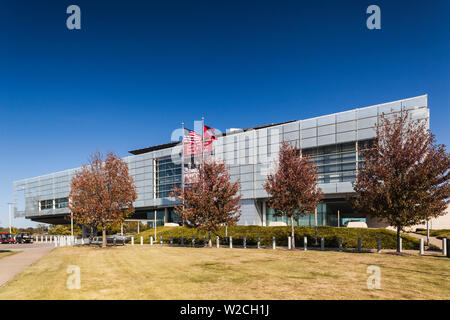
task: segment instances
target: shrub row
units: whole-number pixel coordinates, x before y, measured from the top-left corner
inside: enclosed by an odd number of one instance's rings
[[[370,249],[377,249],[377,238],[381,238],[382,249],[396,249],[396,233],[387,229],[347,228],[343,227],[341,228],[322,226],[318,228],[318,241],[320,245],[320,237],[324,238],[326,247],[338,247],[338,239],[342,237],[342,243],[344,248],[357,248],[357,238],[361,238],[363,248]],[[228,237],[232,235],[233,241],[233,245],[241,246],[245,235],[247,246],[256,246],[260,236],[261,246],[272,246],[272,237],[275,237],[277,246],[287,246],[290,233],[290,227],[272,227],[250,226],[230,226],[228,229]],[[181,238],[184,237],[184,245],[191,245],[193,236],[196,245],[203,244],[205,236],[208,240],[208,232],[186,227],[159,227],[157,230],[157,237],[156,242],[159,243],[161,235],[163,238],[163,243],[169,243],[172,236],[174,244],[181,244]],[[307,237],[308,246],[313,246],[315,238],[315,231],[314,227],[295,227],[295,237],[296,247],[303,246],[304,237]],[[403,249],[407,249],[419,250],[419,240],[407,235],[402,235]],[[142,235],[145,244],[150,242],[150,236],[154,236],[154,229],[150,229],[137,235],[135,240],[137,244]],[[225,237],[225,228],[221,228],[216,234],[212,234],[212,239],[214,246],[216,242],[216,236],[220,236],[220,244],[223,245],[229,243]]]
[[[429,230],[430,236],[435,237],[439,239],[448,238],[450,238],[450,230],[448,229],[440,229],[438,230]],[[423,235],[427,235],[427,233],[426,229],[421,228],[417,228],[416,231],[416,233]]]

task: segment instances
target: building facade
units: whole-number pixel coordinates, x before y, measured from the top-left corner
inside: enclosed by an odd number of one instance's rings
[[[213,144],[211,155],[224,161],[229,168],[232,181],[240,180],[241,206],[242,215],[238,224],[268,226],[275,223],[290,223],[283,217],[274,216],[274,210],[267,206],[268,196],[262,186],[278,157],[278,151],[282,141],[286,141],[302,149],[303,153],[311,156],[318,168],[319,176],[319,186],[324,193],[324,198],[317,208],[318,225],[345,226],[348,221],[364,221],[370,226],[378,224],[372,219],[362,214],[355,213],[345,199],[353,192],[352,183],[363,160],[360,156],[360,150],[368,146],[375,135],[375,126],[382,114],[388,115],[408,109],[412,119],[425,119],[429,122],[429,110],[427,102],[427,95],[415,97],[303,120],[261,126],[241,130],[233,129],[223,134],[219,134]],[[156,220],[158,225],[178,222],[180,218],[174,213],[175,199],[168,196],[173,187],[181,184],[182,178],[189,171],[188,165],[192,159],[181,159],[182,147],[178,141],[129,152],[133,155],[123,158],[129,164],[130,174],[134,177],[138,195],[132,219]],[[16,217],[25,217],[34,221],[57,224],[69,222],[68,198],[71,180],[78,168],[14,182],[15,205],[14,210]],[[296,220],[296,225],[314,225],[314,214]]]

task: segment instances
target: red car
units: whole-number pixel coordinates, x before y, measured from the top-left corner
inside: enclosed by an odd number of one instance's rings
[[[5,244],[14,244],[15,242],[15,240],[13,236],[9,233],[0,233],[0,243]]]

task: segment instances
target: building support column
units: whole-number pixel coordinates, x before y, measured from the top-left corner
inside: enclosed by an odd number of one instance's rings
[[[71,236],[73,237],[74,236],[74,232],[73,219],[73,214],[71,211]]]
[[[266,213],[267,209],[266,206],[266,202],[267,201],[263,200],[262,205],[262,226],[266,226],[267,225],[266,216],[267,216]]]
[[[337,226],[340,227],[340,210],[338,210],[337,213],[337,218],[338,220],[337,223],[338,221]]]

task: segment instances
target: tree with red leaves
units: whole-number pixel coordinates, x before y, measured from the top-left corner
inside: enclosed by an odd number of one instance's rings
[[[408,111],[404,110],[399,113],[388,116],[382,115],[376,128],[376,137],[372,146],[361,151],[363,159],[363,166],[359,170],[354,187],[357,196],[350,200],[356,210],[386,221],[397,229],[397,251],[400,252],[400,243],[401,231],[406,227],[421,223],[431,218],[444,214],[450,195],[449,176],[450,158],[444,145],[435,145],[435,137],[427,128],[427,120],[412,120]]]
[[[134,180],[129,174],[127,163],[112,153],[109,153],[104,161],[102,155],[98,152],[90,156],[89,165],[84,165],[71,181],[71,188],[69,198],[69,208],[73,214],[74,218],[78,223],[102,228],[102,247],[106,247],[106,229],[107,227],[121,222],[134,211],[133,202],[137,199],[137,195]]]
[[[219,230],[220,226],[227,225],[233,225],[237,223],[241,214],[239,202],[242,195],[238,195],[240,182],[230,182],[230,175],[225,165],[222,161],[216,161],[213,157],[202,161],[191,183],[183,187],[175,187],[172,194],[175,197],[180,201],[180,205],[175,207],[175,211],[183,220],[186,225],[199,229],[208,231],[209,235],[209,246],[212,247],[211,233],[215,233]]]
[[[279,157],[276,169],[273,174],[269,174],[264,185],[265,190],[270,196],[268,203],[270,207],[274,209],[276,215],[284,215],[290,218],[291,226],[292,249],[295,247],[294,219],[312,213],[322,198],[322,190],[317,186],[318,182],[317,168],[311,160],[307,157],[302,156],[302,154],[298,155],[297,150],[298,149],[283,141],[279,153]]]

